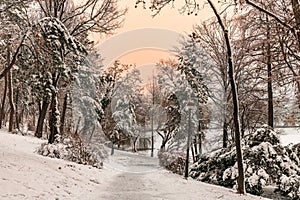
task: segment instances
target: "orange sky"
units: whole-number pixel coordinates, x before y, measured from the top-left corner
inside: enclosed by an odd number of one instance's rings
[[[147,79],[147,74],[152,75],[153,67],[159,60],[168,58],[170,55],[168,51],[178,44],[180,34],[185,35],[191,32],[193,25],[198,24],[207,19],[213,16],[207,4],[198,14],[198,16],[190,15],[183,15],[179,13],[178,9],[181,5],[176,5],[176,9],[169,6],[162,10],[162,12],[153,18],[152,13],[149,9],[143,9],[141,5],[137,8],[135,8],[135,0],[122,0],[118,3],[120,8],[128,7],[128,13],[126,14],[123,27],[115,31],[116,34],[99,38],[100,43],[99,43],[98,48],[101,54],[104,58],[104,65],[108,65],[118,58],[122,62],[128,64],[136,64],[137,67],[144,66],[140,68],[144,79]]]

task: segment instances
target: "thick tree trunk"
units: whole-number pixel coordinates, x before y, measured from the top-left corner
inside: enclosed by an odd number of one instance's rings
[[[57,135],[61,134],[60,133],[59,127],[60,129],[60,113],[58,107],[59,106],[58,99],[58,89],[57,87],[60,75],[59,73],[53,73],[52,76],[52,86],[54,89],[52,92],[52,97],[50,106],[49,123],[50,134],[48,139],[48,143],[52,144],[55,140]]]
[[[48,139],[48,143],[52,144],[53,143],[54,143],[56,136],[60,134],[59,127],[60,116],[58,107],[58,103],[57,92],[53,92],[52,94],[52,98],[50,108],[49,122],[50,134]]]
[[[220,15],[216,9],[214,5],[211,0],[207,0],[217,18],[220,25],[223,31],[227,49],[228,63],[228,74],[231,87],[232,97],[234,109],[233,115],[234,114],[235,136],[236,150],[237,154],[238,174],[239,174],[237,182],[238,182],[238,187],[237,189],[238,193],[243,194],[245,193],[245,180],[243,162],[243,158],[241,144],[241,137],[239,113],[239,103],[237,90],[235,81],[234,76],[234,68],[232,60],[232,53],[231,48],[228,31],[225,27]]]
[[[164,152],[165,151],[165,147],[167,142],[163,137],[162,143],[160,149],[160,151]]]
[[[8,83],[6,82],[8,82],[7,78],[7,74],[5,77],[4,89],[2,102],[0,114],[0,130],[2,127],[3,120],[5,116],[5,104],[7,93],[7,87]]]
[[[36,137],[41,138],[42,136],[43,131],[43,127],[47,112],[49,105],[49,99],[48,101],[47,97],[44,97],[42,104],[39,108],[39,114],[37,126],[35,134]]]

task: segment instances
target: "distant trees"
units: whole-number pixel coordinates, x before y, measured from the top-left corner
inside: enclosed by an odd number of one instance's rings
[[[107,138],[112,141],[113,144],[120,144],[127,140],[132,140],[133,144],[135,144],[139,134],[137,131],[138,127],[136,116],[136,112],[134,103],[136,99],[134,95],[139,88],[141,83],[140,76],[140,72],[132,65],[123,64],[116,60],[113,65],[106,69],[101,78],[102,82],[100,86],[100,93],[99,99],[101,99],[101,108],[103,112],[98,112],[98,119]],[[136,145],[133,145],[134,150]]]
[[[220,15],[212,1],[208,0],[207,1],[211,8],[222,30],[226,46],[227,57],[228,67],[228,75],[231,88],[233,104],[233,114],[235,129],[235,140],[237,155],[238,171],[239,175],[238,180],[238,193],[245,193],[245,187],[244,174],[242,154],[241,146],[240,142],[241,142],[240,138],[241,134],[240,128],[239,103],[236,85],[235,75],[234,68],[234,64],[232,58],[232,52],[229,34],[228,30]],[[182,12],[190,14],[194,14],[198,12],[200,7],[198,1],[185,1],[185,2],[182,8]],[[162,8],[163,8],[170,3],[175,2],[172,0],[165,0],[161,1],[151,1],[150,9],[158,13],[160,12]],[[137,0],[136,5],[142,2],[145,3],[145,1]]]

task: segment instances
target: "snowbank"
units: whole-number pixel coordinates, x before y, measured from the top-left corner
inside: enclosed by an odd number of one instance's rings
[[[200,199],[209,200],[213,199],[230,200],[256,200],[264,198],[249,195],[242,196],[237,194],[232,190],[216,186],[203,183],[192,179],[186,180],[179,176],[166,171],[157,169],[148,173],[130,173],[112,170],[106,167],[106,163],[104,163],[104,169],[99,169],[85,165],[81,165],[63,160],[54,158],[45,157],[35,153],[36,149],[46,141],[31,137],[9,134],[0,130],[0,199],[18,200],[22,199],[39,200],[59,199],[68,200],[108,200],[121,200],[125,199],[136,200],[144,199],[189,200]],[[129,168],[137,163],[129,162],[125,162],[128,157],[124,157],[124,164]],[[135,156],[132,154],[131,159]]]

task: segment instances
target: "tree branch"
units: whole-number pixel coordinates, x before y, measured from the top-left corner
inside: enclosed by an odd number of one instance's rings
[[[23,36],[21,41],[14,54],[12,59],[6,68],[2,71],[0,75],[0,79],[1,79],[6,76],[6,75],[13,66],[15,64],[17,57],[25,39],[26,39],[27,35],[27,33],[25,33],[24,36]]]
[[[273,13],[265,9],[260,6],[249,0],[245,0],[246,3],[251,6],[266,14],[271,17],[275,19],[278,23],[292,31],[295,36],[297,37],[295,28],[291,26],[283,21]]]

